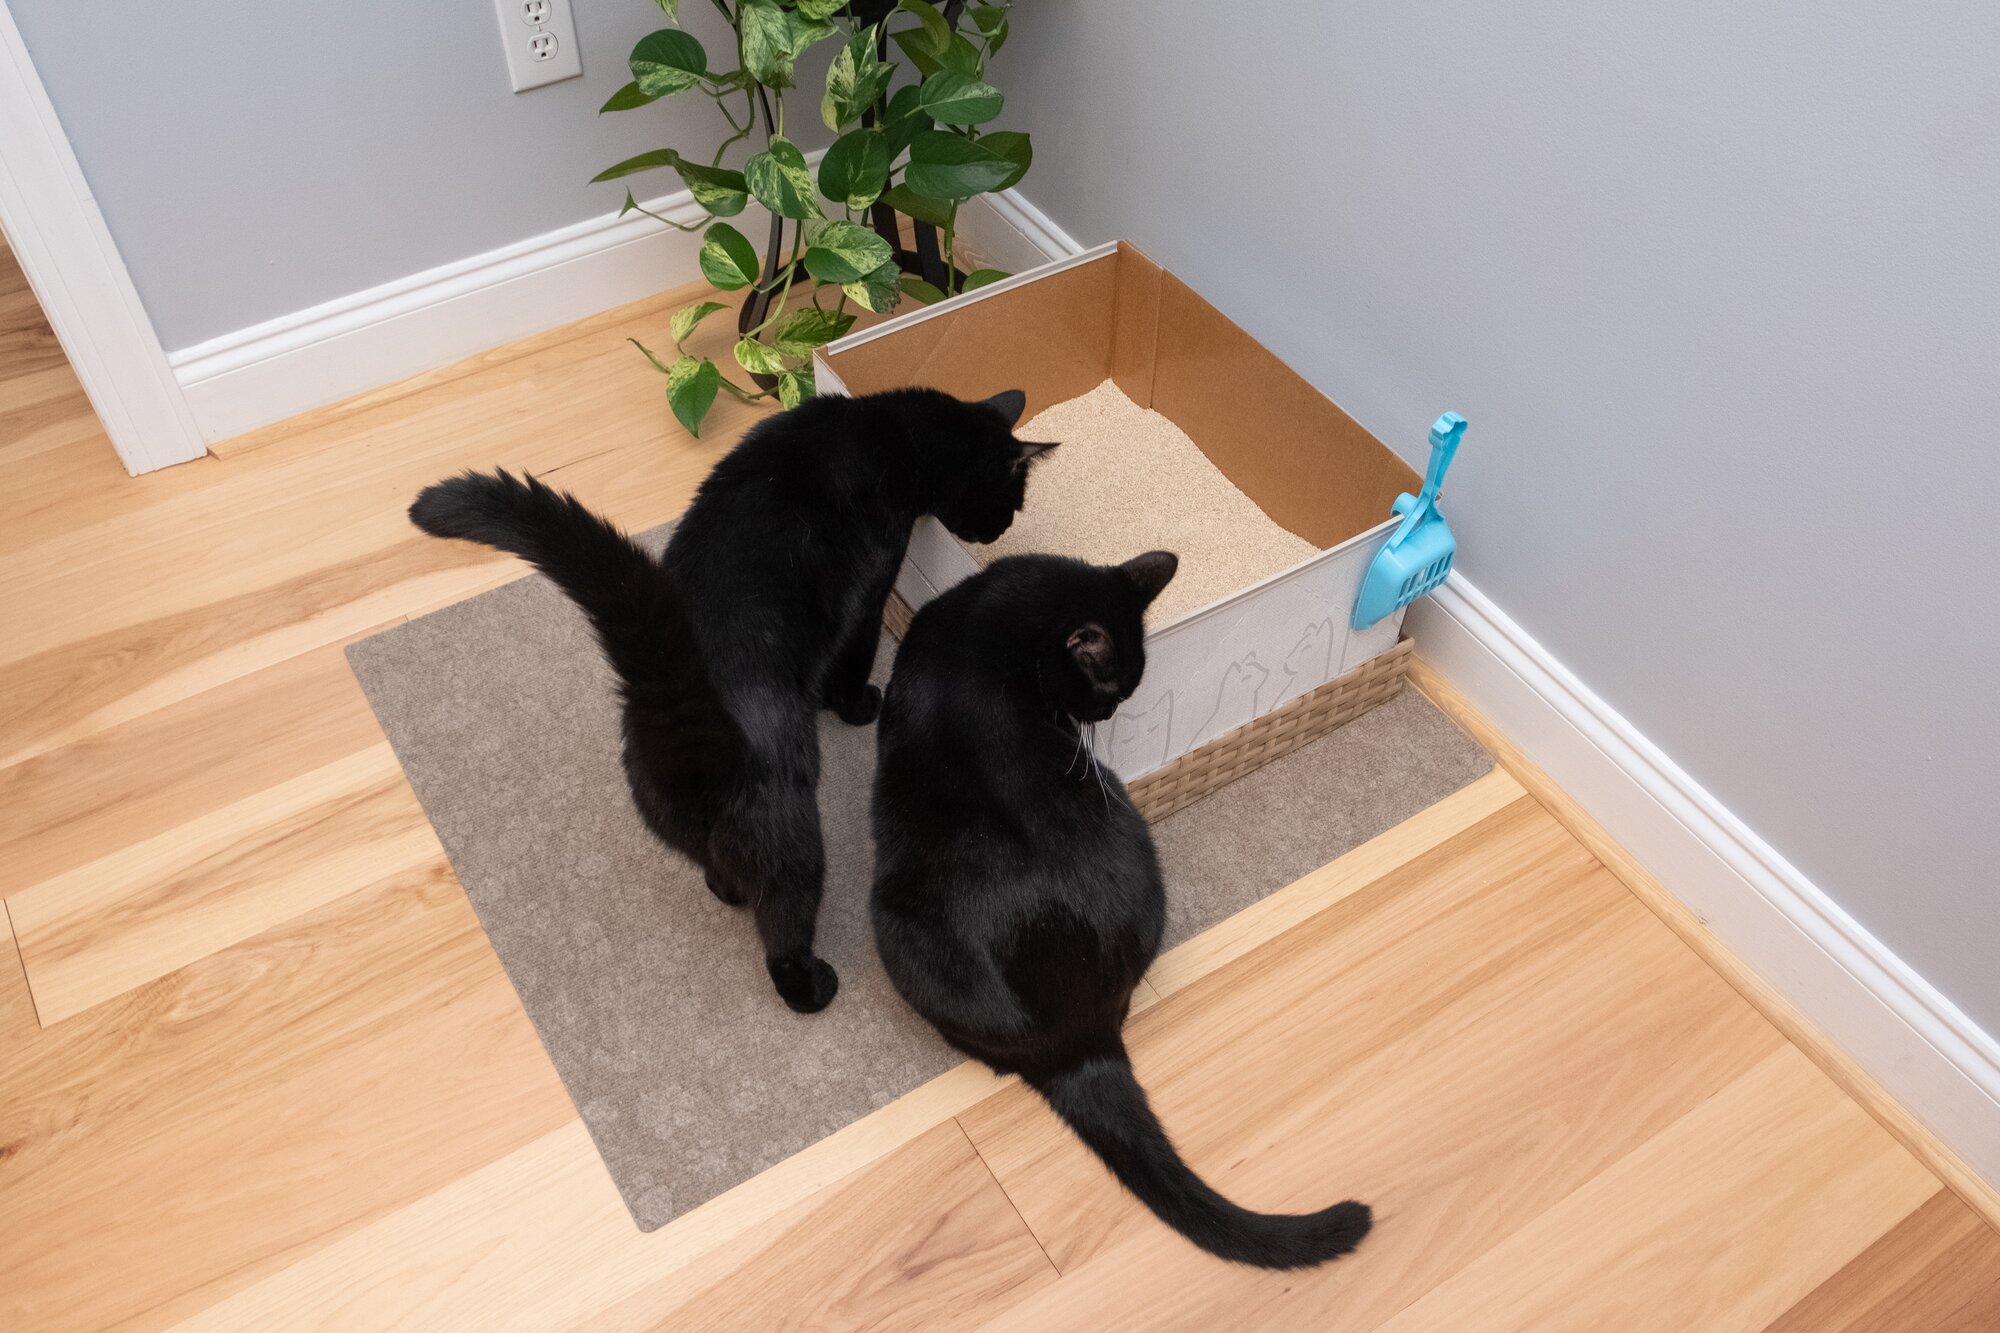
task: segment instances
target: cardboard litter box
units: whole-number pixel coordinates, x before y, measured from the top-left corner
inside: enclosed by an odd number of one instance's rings
[[[1027,393],[1026,417],[1113,379],[1128,398],[1173,420],[1224,475],[1278,523],[1319,548],[1317,555],[1149,630],[1147,672],[1137,692],[1097,734],[1097,752],[1129,785],[1141,811],[1158,818],[1392,697],[1403,682],[1411,645],[1399,638],[1401,611],[1360,632],[1349,624],[1365,570],[1396,525],[1390,506],[1399,492],[1418,490],[1419,478],[1401,459],[1241,329],[1131,245],[1120,241],[1030,270],[956,300],[903,315],[824,346],[814,358],[820,392],[858,394],[907,385],[928,385],[969,399],[1016,387]],[[913,610],[982,565],[935,520],[924,519],[914,533],[896,593]],[[891,603],[891,629],[903,611]]]

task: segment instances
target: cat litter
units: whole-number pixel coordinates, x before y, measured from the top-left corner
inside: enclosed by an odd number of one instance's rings
[[[1162,414],[1136,404],[1108,379],[1088,393],[1048,407],[1016,430],[1021,439],[1059,442],[1061,447],[1034,462],[1026,507],[1000,541],[972,550],[983,565],[1008,554],[1057,552],[1101,564],[1115,563],[1147,550],[1166,549],[1180,557],[1179,573],[1148,612],[1149,622],[1159,626],[1311,557],[1319,548],[1276,523],[1217,468],[1183,430]]]

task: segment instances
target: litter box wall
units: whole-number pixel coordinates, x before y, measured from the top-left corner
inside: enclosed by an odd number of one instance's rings
[[[1249,336],[1133,247],[1118,242],[1020,274],[952,303],[903,316],[826,346],[815,359],[820,390],[842,394],[920,383],[970,398],[1018,387],[1028,395],[1027,415],[1113,379],[1131,399],[1174,420],[1226,476],[1277,522],[1323,549],[1299,564],[1151,630],[1147,673],[1138,692],[1097,735],[1097,752],[1127,781],[1152,773],[1394,650],[1402,613],[1360,632],[1348,620],[1367,567],[1394,527],[1389,506],[1398,492],[1417,489],[1418,479],[1405,463]],[[980,569],[978,562],[940,524],[925,519],[916,529],[896,590],[913,609]]]

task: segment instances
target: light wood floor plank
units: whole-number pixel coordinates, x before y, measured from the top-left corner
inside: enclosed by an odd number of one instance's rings
[[[39,1024],[4,904],[0,902],[0,1070],[10,1063],[14,1051],[26,1045],[38,1032]],[[0,1162],[10,1153],[6,1145],[0,1143]]]
[[[644,1293],[609,1313],[608,1325],[721,1331],[809,1326],[827,1330],[951,1330],[976,1328],[984,1311],[1050,1286],[1058,1275],[956,1124],[947,1121],[839,1188],[806,1218],[745,1238],[761,1251],[686,1303],[653,1303]]]
[[[845,1181],[900,1152],[991,1091],[999,1080],[966,1064],[650,1234],[638,1232],[578,1120],[290,1265],[190,1321],[191,1327],[255,1329],[278,1323],[310,1328],[409,1327],[456,1320],[483,1327],[513,1324],[529,1327],[600,1326],[615,1306],[628,1318],[683,1302],[713,1285],[812,1213]]]
[[[1511,776],[1497,768],[1451,796],[1160,956],[1146,977],[1160,995],[1172,993],[1224,965],[1518,800],[1525,792]]]
[[[1990,1333],[2000,1329],[2000,1235],[1949,1189],[1941,1189],[1918,1209],[1769,1325],[1769,1333]]]
[[[0,896],[11,894],[136,842],[167,831],[379,743],[383,736],[338,644],[294,657],[0,772]]]
[[[1378,1228],[1356,1255],[1307,1274],[1266,1274],[1212,1261],[1142,1212],[1026,1092],[1006,1090],[959,1118],[1065,1277],[996,1320],[996,1327],[1331,1327],[1372,1328],[1769,1056],[1780,1040],[1531,802],[1523,801],[1163,1002],[1132,1025],[1134,1059],[1161,1117],[1195,1169],[1248,1206],[1294,1211],[1357,1196],[1377,1207]]]
[[[0,1329],[96,1328],[132,1319],[154,1324],[204,1307],[573,1120],[574,1112],[458,886],[440,859],[415,880],[385,882],[212,956],[37,1035],[0,1072],[0,1237]]]
[[[1385,1333],[1481,1329],[1544,1333],[1597,1333],[1603,1329],[1755,1333],[1936,1191],[1937,1180],[1793,1046],[1786,1044],[1719,1093],[1491,1249],[1384,1325]]]
[[[444,855],[386,740],[43,881],[7,900],[41,1021],[49,1025],[365,886],[420,876]]]
[[[1896,1101],[1868,1071],[1803,1015],[1768,979],[1750,970],[1687,904],[1625,849],[1591,815],[1477,711],[1451,683],[1419,655],[1411,664],[1412,683],[1495,756],[1551,813],[1637,897],[1789,1039],[1807,1053],[1847,1095],[1855,1099],[1991,1225],[2000,1228],[2000,1182],[1982,1180],[1916,1116]]]

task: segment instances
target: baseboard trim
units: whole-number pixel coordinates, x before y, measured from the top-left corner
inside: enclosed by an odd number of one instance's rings
[[[698,279],[699,238],[637,213],[601,216],[295,312],[170,353],[166,359],[206,442],[220,441]],[[989,262],[1005,268],[1024,268],[1081,250],[1078,244],[1029,202],[1010,192],[969,201],[960,218],[963,231]],[[699,224],[707,215],[685,190],[646,202],[647,210],[683,225]],[[754,207],[734,222],[748,234],[761,235],[764,217]]]
[[[1416,683],[1465,724],[1623,881],[1988,1221],[2000,1227],[2000,1045],[1589,688],[1460,574],[1456,574],[1426,603],[1413,607],[1406,625],[1422,656]]]
[[[989,265],[1015,273],[1054,259],[1072,256],[1086,248],[1014,189],[996,194],[975,196],[961,205],[957,229]]]
[[[169,354],[168,359],[207,440],[212,443],[627,303],[698,277],[699,234],[676,230],[640,213],[604,215],[273,319]],[[646,203],[647,208],[684,225],[706,217],[685,190]]]

